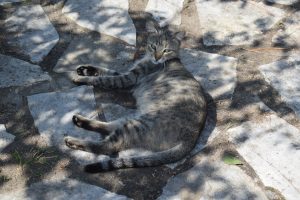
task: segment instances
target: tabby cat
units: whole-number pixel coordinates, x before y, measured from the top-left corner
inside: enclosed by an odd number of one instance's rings
[[[101,154],[112,155],[125,150],[134,149],[144,150],[153,152],[147,155],[142,155],[127,157],[111,157],[106,160],[91,164],[85,166],[84,170],[90,173],[94,173],[123,168],[156,166],[173,162],[180,160],[192,150],[196,142],[200,132],[205,122],[206,114],[206,103],[202,89],[200,85],[188,71],[184,67],[178,58],[180,43],[184,36],[183,32],[172,33],[166,28],[161,28],[152,22],[148,22],[146,26],[148,33],[146,52],[145,57],[136,63],[127,73],[121,74],[111,70],[105,70],[89,66],[82,66],[77,69],[76,75],[73,79],[74,83],[92,85],[108,89],[129,89],[135,98],[137,111],[135,116],[130,118],[125,117],[114,121],[107,122],[95,120],[91,120],[80,115],[74,115],[73,120],[74,124],[85,129],[100,132],[105,138],[100,141],[85,141],[70,137],[65,138],[66,145],[71,148]],[[103,71],[106,75],[102,75]]]

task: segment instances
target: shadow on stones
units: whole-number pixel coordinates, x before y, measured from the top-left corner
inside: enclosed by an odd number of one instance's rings
[[[15,168],[20,165],[19,161],[14,156],[16,151],[24,153],[24,159],[29,157],[30,150],[40,148],[45,152],[51,152],[50,154],[46,153],[45,156],[54,156],[45,166],[38,163],[23,166],[23,174],[27,177],[26,184],[29,187],[32,183],[40,181],[45,177],[52,172],[55,167],[59,167],[62,161],[70,157],[52,147],[37,147],[36,143],[31,141],[31,138],[39,135],[29,110],[25,96],[1,88],[0,92],[4,94],[10,93],[22,99],[21,103],[12,101],[7,97],[1,97],[0,106],[0,113],[5,117],[0,117],[0,122],[6,124],[8,132],[13,133],[16,137],[15,141],[2,152],[8,155],[7,159],[0,161],[0,168]],[[111,191],[126,195],[136,199],[156,199],[161,193],[169,178],[195,165],[189,157],[185,168],[180,170],[181,166],[173,170],[164,166],[148,168],[134,169],[125,169],[93,175],[84,174],[78,167],[75,160],[63,166],[64,169],[70,173],[70,178],[78,179],[91,184],[100,186]],[[90,37],[95,40],[100,40],[104,37],[102,34],[77,27],[74,23],[70,22],[60,13],[65,1],[59,1],[45,0],[40,3],[45,7],[51,7],[49,13],[55,12],[65,20],[61,21],[51,17],[50,20],[56,29],[60,38],[57,44],[43,60],[39,65],[53,77],[57,76],[53,69],[72,41],[77,40],[81,38]],[[260,102],[251,95],[257,95],[273,110],[281,116],[284,116],[294,112],[282,101],[276,101],[281,98],[277,91],[260,77],[259,79],[245,81],[240,79],[241,73],[245,71],[238,66],[237,73],[238,81],[231,101],[229,110],[240,110],[248,105]],[[153,19],[151,15],[143,12],[131,11],[130,14],[137,30],[137,38],[136,53],[134,58],[129,58],[129,63],[134,59],[141,57],[144,52],[144,46],[146,42],[145,22]],[[7,8],[0,6],[0,53],[17,57],[29,62],[29,58],[22,54],[14,47],[10,46],[5,42],[3,21],[11,11],[11,7]],[[103,102],[117,103],[124,106],[131,107],[135,106],[130,94],[126,93],[104,91],[96,88],[95,92]],[[197,49],[213,53],[218,53],[224,51],[228,54],[233,53],[240,58],[244,54],[249,53],[243,50],[244,46],[237,50],[236,49],[231,52],[224,46],[217,46],[207,47],[203,45],[203,37],[196,39],[199,43]],[[204,136],[204,140],[206,143],[209,135],[215,127],[217,123],[217,106],[215,101],[211,96],[207,95],[208,105],[208,115],[210,130],[208,135]],[[190,192],[194,192],[201,188],[206,181],[200,176],[193,179],[195,185]],[[221,198],[227,198],[233,188],[227,184],[224,190],[215,195]],[[201,170],[205,168],[207,172],[213,173],[218,170],[212,166],[205,164],[197,167]],[[269,22],[268,19],[258,19],[256,25],[260,28],[265,28]],[[240,36],[245,40],[249,39],[248,32],[241,32],[239,33],[232,33],[228,37]],[[98,63],[105,65],[109,68],[113,68],[112,64],[114,60],[102,60]],[[127,44],[115,38],[115,43],[107,45],[113,46],[119,44],[124,47]],[[218,182],[227,183],[226,179],[216,176],[211,178]],[[266,42],[259,40],[254,43],[253,47],[260,47]],[[295,10],[300,10],[299,2],[289,7]],[[255,195],[245,190],[245,196],[255,198]],[[246,121],[249,120],[249,116],[245,115],[238,120]],[[85,48],[85,54],[92,54],[92,49]],[[220,96],[215,99],[229,99],[228,96]],[[291,49],[285,49],[281,51],[284,56],[284,54]],[[241,138],[239,142],[244,142],[248,138]],[[214,33],[209,33],[206,36],[214,37]],[[12,4],[12,7],[22,5],[24,4]],[[230,118],[223,123],[228,123],[232,120]],[[220,3],[226,3],[226,0],[220,0]],[[0,186],[4,186],[5,182],[0,182]],[[220,68],[222,63],[227,61],[220,60]],[[214,72],[217,76],[219,72],[217,69]],[[107,50],[108,46],[103,46],[103,49]],[[221,86],[216,85],[214,90]],[[202,152],[206,153],[208,148]],[[244,0],[244,5],[248,2]],[[209,60],[203,62],[209,63]],[[255,71],[259,74],[259,70]]]

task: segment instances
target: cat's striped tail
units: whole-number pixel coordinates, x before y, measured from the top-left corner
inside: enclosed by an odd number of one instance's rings
[[[175,162],[181,159],[187,154],[190,152],[190,149],[186,146],[181,143],[170,149],[163,151],[144,156],[129,157],[111,158],[96,163],[90,164],[85,166],[84,171],[90,173],[95,173],[114,170],[115,169],[128,168],[151,167],[157,166],[170,163]]]

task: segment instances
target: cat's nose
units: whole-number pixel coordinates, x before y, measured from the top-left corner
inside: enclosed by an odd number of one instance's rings
[[[155,53],[155,59],[157,62],[160,58],[161,60],[162,55],[158,53]]]

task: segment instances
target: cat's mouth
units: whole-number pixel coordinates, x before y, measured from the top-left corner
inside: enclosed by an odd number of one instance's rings
[[[157,60],[154,58],[152,58],[151,61],[153,64],[161,64],[165,62],[167,60],[164,58],[160,58],[162,59]]]

